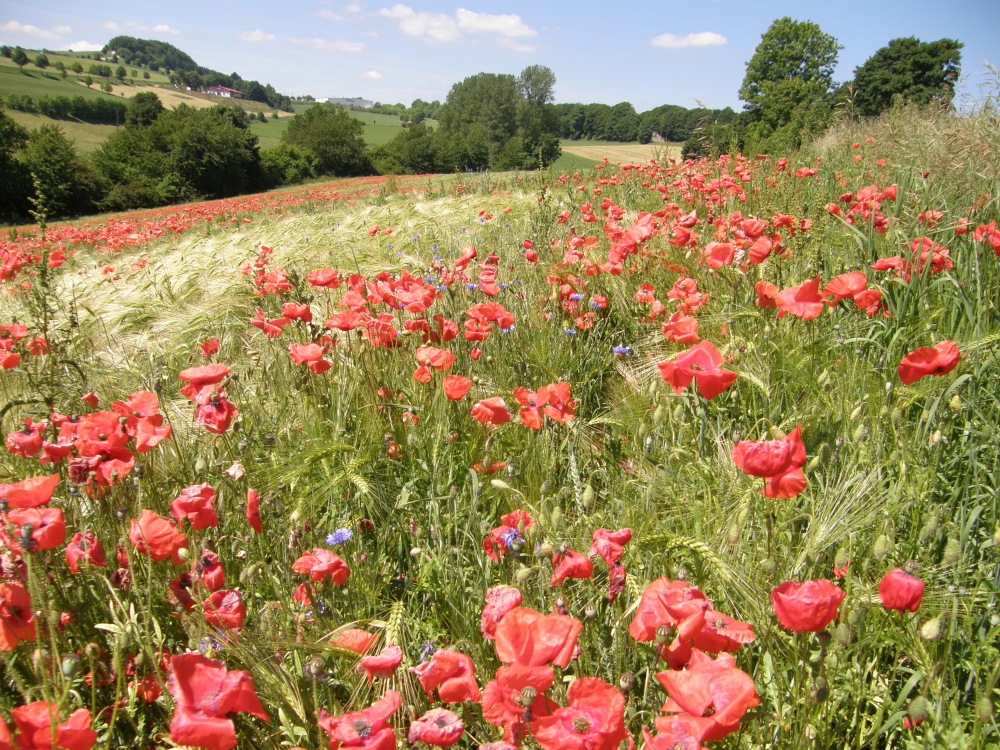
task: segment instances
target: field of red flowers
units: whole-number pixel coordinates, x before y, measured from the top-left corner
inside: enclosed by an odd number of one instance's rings
[[[857,137],[811,155],[727,157],[684,163],[604,164],[579,174],[469,175],[381,183],[365,180],[14,233],[1,247],[0,415],[5,447],[0,490],[0,748],[390,748],[409,745],[564,749],[997,747],[1000,435],[1000,228],[996,181],[980,169],[963,181],[943,179],[880,139]]]

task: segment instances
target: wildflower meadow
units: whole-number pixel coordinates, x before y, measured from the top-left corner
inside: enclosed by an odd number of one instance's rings
[[[842,125],[800,152],[596,166],[593,170],[371,178],[225,201],[47,226],[43,197],[35,209],[40,226],[11,231],[0,244],[0,426],[5,447],[0,460],[0,748],[391,748],[411,745],[568,750],[739,748],[996,748],[1000,581],[1000,308],[1000,143],[994,106],[960,116],[907,106],[864,125]]]

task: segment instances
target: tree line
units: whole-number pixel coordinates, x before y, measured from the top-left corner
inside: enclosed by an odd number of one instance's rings
[[[97,124],[124,124],[127,106],[125,102],[101,97],[86,98],[82,96],[71,97],[62,95],[40,97],[36,100],[25,94],[11,94],[6,97],[0,97],[0,105],[13,110],[42,115],[56,120],[73,120]]]

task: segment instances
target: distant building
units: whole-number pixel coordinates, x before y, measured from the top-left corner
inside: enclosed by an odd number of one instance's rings
[[[351,98],[329,98],[328,103],[333,104],[368,109],[374,106],[375,102],[358,97]]]
[[[240,91],[222,86],[217,85],[208,87],[205,89],[205,93],[212,95],[229,98],[242,99],[244,94]]]

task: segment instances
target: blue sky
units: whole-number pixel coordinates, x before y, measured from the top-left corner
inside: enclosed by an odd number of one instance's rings
[[[32,48],[95,50],[117,34],[164,40],[178,46],[203,66],[270,84],[289,95],[356,96],[389,103],[445,99],[452,84],[480,72],[516,74],[532,63],[548,66],[556,73],[556,102],[630,102],[641,112],[662,104],[742,108],[737,92],[756,45],[772,20],[785,16],[814,22],[843,45],[835,79],[850,80],[854,69],[892,38],[914,36],[926,42],[949,36],[965,43],[959,99],[974,97],[988,76],[984,61],[1000,66],[1000,0],[844,0],[818,3],[807,0],[646,0],[611,2],[496,1],[364,0],[165,0],[159,3],[113,0],[92,3],[49,0],[0,0],[0,42]]]

